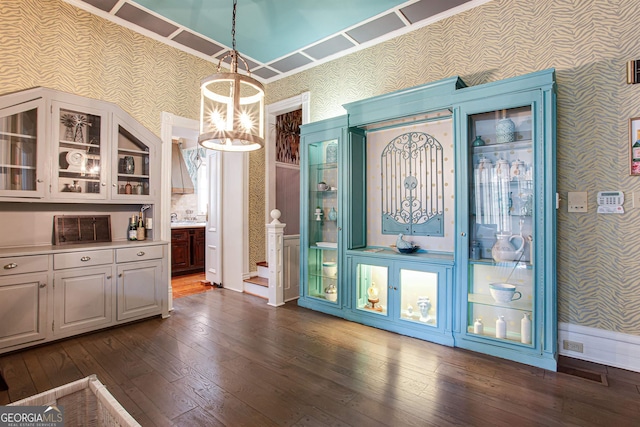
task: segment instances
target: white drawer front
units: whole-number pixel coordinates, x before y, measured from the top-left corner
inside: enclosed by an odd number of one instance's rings
[[[163,245],[156,245],[154,246],[140,246],[129,248],[116,249],[116,262],[119,263],[139,261],[154,259],[159,259],[163,257]]]
[[[0,276],[24,273],[47,271],[49,268],[49,255],[35,255],[33,256],[8,257],[0,258]]]
[[[110,250],[101,250],[77,252],[68,253],[54,254],[54,269],[57,270],[69,268],[73,268],[108,264],[112,264],[114,259],[113,250],[109,249]]]

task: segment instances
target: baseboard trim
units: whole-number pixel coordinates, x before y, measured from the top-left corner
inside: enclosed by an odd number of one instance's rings
[[[560,322],[558,333],[558,344],[559,354],[566,356],[632,371],[640,372],[640,359],[638,355],[640,351],[640,337],[638,336]],[[564,349],[564,341],[569,341],[583,345],[583,353]]]

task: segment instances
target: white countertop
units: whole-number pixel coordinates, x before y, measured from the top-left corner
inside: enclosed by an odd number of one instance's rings
[[[206,222],[197,222],[181,221],[171,222],[171,229],[184,228],[201,228],[206,227]]]
[[[14,247],[0,248],[0,257],[45,254],[68,252],[78,252],[90,250],[107,249],[116,249],[133,247],[138,246],[163,245],[169,244],[170,242],[159,240],[132,241],[120,240],[121,241],[103,242],[90,242],[74,244],[58,245],[42,245],[34,246]]]

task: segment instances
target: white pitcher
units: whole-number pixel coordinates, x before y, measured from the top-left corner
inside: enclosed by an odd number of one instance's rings
[[[525,240],[521,235],[514,235],[506,233],[498,233],[496,236],[497,240],[491,250],[493,259],[497,262],[513,261],[519,259],[522,255],[524,250]],[[520,244],[517,248],[510,242],[514,239],[520,239]]]

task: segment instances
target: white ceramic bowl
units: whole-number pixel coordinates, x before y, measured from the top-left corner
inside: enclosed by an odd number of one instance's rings
[[[323,265],[323,275],[329,277],[336,277],[337,275],[337,263],[335,262],[323,262],[322,267]]]
[[[494,300],[499,303],[508,303],[512,301],[519,300],[523,295],[518,291],[516,291],[516,287],[515,285],[500,283],[494,283],[489,285],[490,289],[490,293]]]

